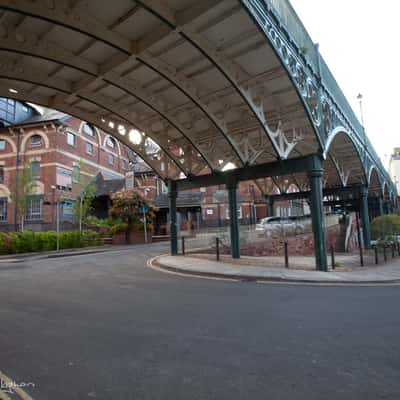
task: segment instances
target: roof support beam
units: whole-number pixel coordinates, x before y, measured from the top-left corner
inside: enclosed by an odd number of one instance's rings
[[[137,0],[137,2],[147,9],[151,13],[171,27],[171,29],[175,30],[190,43],[200,51],[222,74],[235,89],[242,99],[247,105],[260,124],[271,143],[278,158],[286,158],[286,154],[282,153],[279,148],[277,141],[275,139],[276,133],[269,127],[265,116],[263,104],[256,104],[251,93],[251,89],[243,87],[239,82],[241,71],[235,65],[233,61],[228,59],[223,53],[215,48],[211,43],[207,41],[199,34],[191,30],[186,25],[188,23],[180,18],[162,2],[159,0]]]
[[[143,143],[136,145],[129,141],[128,137],[120,134],[103,123],[100,116],[83,110],[77,107],[72,106],[61,101],[54,105],[53,97],[30,93],[21,87],[17,86],[13,83],[14,88],[19,92],[15,94],[8,91],[10,86],[0,79],[0,96],[12,98],[19,100],[22,98],[27,101],[50,108],[53,106],[58,110],[81,119],[101,128],[105,132],[115,137],[137,154],[164,180],[168,175],[168,159],[162,151],[160,160],[154,159],[147,154]],[[161,163],[164,162],[166,166],[162,167]],[[116,123],[123,121],[116,120]],[[178,179],[179,172],[176,175]]]
[[[306,156],[257,165],[244,167],[222,172],[217,172],[207,175],[188,177],[188,178],[176,181],[178,190],[186,190],[195,188],[211,186],[249,180],[255,180],[260,178],[281,176],[288,175],[295,173],[307,172],[313,169],[315,165],[320,165],[321,161],[320,157],[317,155],[309,155],[311,156]]]
[[[128,55],[121,54],[104,66],[99,66],[60,47],[47,41],[41,41],[34,35],[28,32],[18,31],[10,31],[0,42],[0,49],[43,59],[84,72],[89,75],[74,85],[73,93],[77,94],[98,78],[123,90],[149,106],[179,131],[195,147],[197,152],[201,154],[211,169],[217,169],[218,165],[212,160],[207,155],[202,149],[195,145],[191,132],[183,127],[172,115],[158,107],[156,103],[148,99],[143,88],[133,90],[132,86],[126,78],[120,77],[111,70],[132,56],[136,57],[141,62],[180,89],[205,115],[211,122],[216,129],[229,144],[238,158],[231,161],[245,163],[243,156],[237,144],[229,134],[226,124],[223,119],[217,117],[198,94],[199,90],[183,74],[179,74],[168,65],[155,58],[146,52],[136,56],[132,53]],[[86,34],[93,37],[94,33],[87,30]],[[71,29],[77,29],[75,25],[67,25]],[[139,38],[138,45],[143,49],[142,42]],[[58,18],[54,18],[51,22],[58,23]],[[102,36],[94,38],[98,40],[103,40]],[[35,17],[40,18],[40,14],[36,12]],[[19,36],[24,40],[16,40]],[[69,21],[64,21],[64,26]],[[0,8],[2,4],[2,0],[0,0]],[[15,9],[20,10],[20,6]],[[46,15],[46,20],[50,17]],[[136,44],[131,47],[136,48]]]

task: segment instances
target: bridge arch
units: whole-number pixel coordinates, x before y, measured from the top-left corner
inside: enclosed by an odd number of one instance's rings
[[[376,166],[372,165],[369,170],[368,175],[368,183],[369,193],[373,193],[378,196],[382,195],[383,186],[382,184],[380,175]]]
[[[330,134],[326,143],[323,155],[327,172],[332,175],[334,168],[342,186],[347,186],[353,184],[367,183],[368,179],[362,159],[361,153],[359,148],[348,131],[343,127],[337,127]]]

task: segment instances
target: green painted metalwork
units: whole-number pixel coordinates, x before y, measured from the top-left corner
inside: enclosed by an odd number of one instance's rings
[[[309,175],[311,191],[310,202],[311,200],[311,209],[312,225],[314,237],[314,247],[316,262],[316,268],[321,271],[328,271],[328,266],[326,250],[325,231],[324,225],[323,210],[322,181],[323,173],[322,162],[316,158],[314,167],[309,171]]]
[[[280,59],[282,64],[286,69],[303,103],[321,146],[321,154],[326,158],[329,144],[336,133],[341,132],[347,134],[356,147],[367,178],[372,167],[376,167],[383,190],[385,182],[389,187],[390,194],[396,194],[396,188],[365,133],[365,131],[325,62],[318,51],[318,46],[314,44],[301,21],[288,0],[240,0],[243,5],[264,34]]]
[[[232,258],[236,259],[240,258],[240,247],[239,228],[238,215],[237,192],[237,182],[230,182],[227,185],[229,202],[230,222],[231,244],[231,248]]]
[[[169,181],[168,184],[169,206],[169,211],[170,233],[170,243],[171,255],[177,255],[178,253],[177,225],[177,189],[175,181]]]
[[[368,199],[368,187],[364,186],[360,188],[360,213],[363,231],[363,235],[364,245],[367,249],[371,248],[370,222],[369,218]]]

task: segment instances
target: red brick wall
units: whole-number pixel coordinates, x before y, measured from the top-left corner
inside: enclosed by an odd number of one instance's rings
[[[17,146],[19,133],[20,164],[19,171],[22,171],[24,164],[29,163],[34,160],[39,161],[41,165],[40,178],[38,182],[43,188],[42,193],[45,201],[50,201],[64,197],[73,198],[81,191],[80,184],[72,184],[72,192],[66,191],[52,190],[51,186],[56,184],[56,175],[57,165],[68,170],[72,171],[74,165],[78,165],[82,159],[81,177],[83,181],[87,181],[100,170],[104,168],[123,177],[125,172],[122,168],[121,159],[128,165],[127,152],[122,144],[113,149],[103,143],[107,134],[96,130],[95,136],[90,136],[82,131],[82,121],[76,118],[71,117],[64,121],[65,127],[58,123],[45,122],[34,125],[0,129],[0,137],[7,140],[5,151],[0,151],[0,164],[5,168],[4,185],[0,186],[1,196],[7,195],[6,191],[13,192],[14,188],[13,184],[16,178],[16,154],[14,150]],[[43,222],[50,225],[53,221],[54,206],[43,205]],[[14,207],[10,199],[7,210],[8,224],[14,224]],[[42,136],[42,142],[40,146],[32,146],[29,137],[33,134],[38,134]],[[67,130],[75,135],[75,146],[68,145],[66,132]],[[93,155],[86,154],[86,144],[89,141],[93,143]],[[109,165],[108,153],[114,153],[114,165]]]

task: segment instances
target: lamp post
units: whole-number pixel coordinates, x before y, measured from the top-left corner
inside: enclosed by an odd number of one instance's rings
[[[364,156],[364,163],[366,159],[366,134],[364,120],[363,108],[362,104],[363,96],[360,92],[357,96],[357,100],[359,101],[360,112],[360,116],[363,132],[363,138]]]
[[[57,186],[53,185],[51,187],[53,194],[53,203],[56,207],[56,229],[57,241],[56,250],[59,251],[60,245],[60,237],[59,239],[60,231],[60,220],[59,203],[59,199],[56,200],[58,201],[54,201],[54,195],[56,187]]]

